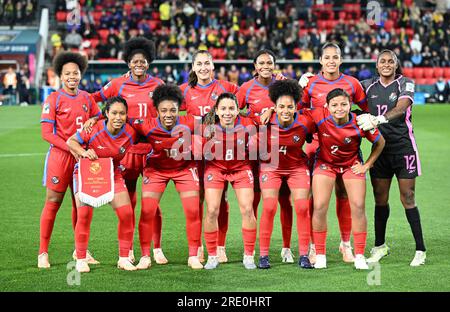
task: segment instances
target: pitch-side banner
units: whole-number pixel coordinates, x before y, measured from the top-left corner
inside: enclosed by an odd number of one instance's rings
[[[79,162],[78,182],[79,188],[78,192],[80,201],[93,207],[99,207],[112,201],[114,196],[114,170],[112,160],[112,158],[102,158],[92,161],[86,158],[82,158]]]

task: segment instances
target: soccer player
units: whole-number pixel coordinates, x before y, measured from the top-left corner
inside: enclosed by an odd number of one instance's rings
[[[257,52],[253,61],[256,73],[255,77],[241,85],[237,94],[240,109],[247,108],[247,113],[249,117],[259,116],[269,109],[273,107],[274,103],[269,99],[269,86],[279,78],[272,73],[275,69],[276,59],[275,54],[269,50],[264,49]],[[282,261],[286,263],[294,263],[294,257],[290,247],[292,229],[293,215],[293,208],[290,201],[290,196],[289,189],[286,183],[283,183],[280,189],[279,197],[280,209],[280,216],[283,242],[283,246],[281,252]],[[261,192],[259,184],[259,179],[255,179],[255,195],[253,203],[254,211],[256,218],[258,215],[257,211],[261,196]],[[255,177],[259,177],[259,163],[254,160],[252,168]]]
[[[150,255],[150,246],[154,218],[161,198],[168,182],[172,179],[180,196],[186,219],[186,227],[189,252],[188,265],[193,269],[202,269],[203,267],[197,255],[201,239],[201,223],[199,207],[199,180],[197,164],[192,158],[191,138],[194,130],[195,119],[192,115],[184,116],[178,116],[183,97],[180,89],[174,85],[161,85],[154,90],[153,101],[158,114],[158,118],[130,120],[134,128],[151,143],[153,150],[148,163],[144,170],[142,192],[142,208],[139,229],[142,256],[137,266],[138,269],[147,269],[151,266]]]
[[[327,214],[330,198],[335,182],[338,177],[343,180],[345,189],[349,199],[352,217],[352,227],[355,249],[354,265],[356,269],[368,269],[364,254],[367,232],[367,222],[365,214],[365,195],[366,189],[365,172],[371,168],[383,149],[385,143],[383,138],[377,130],[371,131],[362,131],[357,126],[355,113],[350,112],[351,104],[351,97],[345,90],[338,88],[333,90],[326,95],[327,106],[323,108],[316,108],[310,111],[305,111],[304,114],[312,118],[316,126],[319,140],[319,147],[316,157],[314,166],[312,187],[314,203],[314,208],[312,221],[313,237],[317,252],[315,269],[327,268],[326,255]],[[360,150],[361,139],[365,136],[373,145],[371,153],[366,162],[363,162]]]
[[[131,73],[124,76],[113,79],[100,90],[93,95],[97,102],[106,100],[111,97],[120,96],[127,100],[129,109],[128,118],[152,118],[158,116],[153,105],[152,94],[156,87],[164,83],[162,80],[147,73],[150,65],[155,58],[155,47],[153,42],[142,37],[135,37],[125,43],[123,54],[123,58],[129,68]],[[146,154],[150,151],[151,147],[149,143],[139,142],[130,149],[121,162],[121,166],[131,201],[134,212],[137,199],[136,187],[138,178],[143,172],[146,160]],[[153,242],[154,246],[153,253],[156,264],[166,264],[168,261],[161,248],[162,220],[161,210],[158,208],[154,225]],[[134,262],[134,253],[131,249],[130,254],[131,261]]]
[[[204,126],[210,125],[214,129],[210,139],[205,144],[204,150],[206,161],[204,177],[205,197],[207,209],[204,225],[204,233],[208,255],[208,260],[204,267],[206,269],[215,269],[219,264],[219,258],[217,254],[218,228],[218,218],[222,194],[229,181],[232,185],[235,191],[242,217],[242,233],[244,244],[243,264],[246,269],[256,269],[253,253],[255,247],[257,227],[252,203],[254,196],[253,188],[254,180],[251,163],[248,153],[248,145],[251,137],[256,138],[256,129],[254,121],[247,117],[239,116],[239,108],[236,96],[231,93],[222,93],[218,98],[214,107],[207,115],[209,122]]]
[[[414,266],[425,265],[426,253],[419,212],[415,199],[415,180],[421,173],[421,167],[411,119],[412,106],[414,97],[414,82],[401,75],[401,68],[396,54],[390,50],[382,50],[378,56],[376,65],[379,76],[362,82],[366,91],[370,113],[372,115],[361,115],[358,122],[363,129],[371,129],[376,126],[386,139],[386,146],[370,171],[375,201],[375,246],[371,251],[369,262],[377,262],[389,253],[389,248],[385,242],[386,226],[390,211],[388,199],[392,178],[395,174],[400,190],[400,199],[402,203],[416,243],[416,250],[415,255],[410,265]]]
[[[62,52],[55,57],[53,65],[56,73],[62,81],[62,89],[50,94],[43,105],[41,117],[41,129],[43,139],[50,143],[50,147],[46,157],[44,170],[43,183],[46,188],[46,196],[45,203],[40,220],[40,243],[38,261],[38,268],[50,268],[48,249],[56,215],[61,205],[68,186],[72,189],[72,174],[76,161],[66,144],[66,140],[78,130],[86,129],[90,130],[92,126],[101,114],[96,103],[89,94],[78,89],[81,78],[87,67],[87,59],[80,54],[69,52]],[[72,213],[72,222],[74,230],[77,222],[77,211],[73,191],[71,191],[73,208]],[[93,264],[98,263],[88,252],[88,260]]]
[[[260,222],[260,232],[259,236],[260,248],[259,268],[264,269],[270,268],[269,254],[270,242],[273,229],[273,222],[277,207],[279,193],[282,183],[286,182],[289,188],[297,216],[297,227],[299,251],[299,267],[309,270],[312,266],[307,255],[311,229],[311,224],[309,208],[310,176],[306,156],[302,149],[307,135],[314,130],[314,125],[311,120],[297,112],[297,104],[300,100],[301,90],[297,82],[293,80],[280,80],[272,84],[269,88],[269,97],[275,105],[275,112],[268,123],[267,142],[263,142],[263,137],[260,132],[259,147],[267,145],[267,151],[270,151],[270,159],[266,160],[262,159],[260,170],[260,183],[263,200],[263,209]]]
[[[227,92],[234,94],[238,93],[238,86],[227,81],[214,79],[214,64],[211,54],[205,50],[198,50],[193,54],[192,61],[192,68],[190,73],[188,82],[181,85],[180,87],[183,93],[183,103],[180,110],[186,110],[188,115],[198,116],[201,117],[208,113],[215,104],[220,94]],[[225,248],[226,234],[228,230],[228,224],[229,206],[226,197],[226,190],[222,196],[221,206],[218,220],[219,226],[218,251],[219,261],[223,263],[228,261]],[[199,164],[200,177],[203,178],[204,164]],[[199,257],[203,260],[203,249],[201,245],[199,248]],[[201,216],[203,216],[203,200],[201,200],[201,205],[199,208],[201,211]],[[201,192],[203,183],[201,179]]]
[[[359,81],[353,77],[340,72],[339,68],[342,63],[342,56],[340,48],[337,44],[329,42],[323,45],[321,55],[319,59],[322,68],[320,73],[308,79],[308,74],[304,74],[300,79],[300,84],[303,89],[302,104],[303,108],[308,108],[323,107],[326,103],[326,95],[332,90],[336,88],[341,88],[349,94],[351,102],[358,105],[363,111],[367,111],[367,105],[365,93]],[[351,213],[349,203],[342,180],[338,178],[335,185],[336,201],[336,209],[341,236],[341,241],[339,251],[342,253],[344,262],[353,262],[354,258],[350,241],[351,229]],[[312,143],[306,145],[305,150],[310,160],[310,168],[312,171],[313,159],[319,145],[317,135],[314,135]],[[313,263],[315,262],[315,250],[314,245],[310,245],[310,258]]]
[[[84,130],[76,133],[68,139],[67,144],[75,155],[80,158],[84,157],[93,160],[110,157],[113,159],[114,173],[114,197],[111,204],[118,217],[118,227],[119,259],[117,263],[117,268],[129,271],[133,271],[137,269],[130,261],[128,257],[133,238],[133,212],[127,189],[119,167],[120,161],[125,155],[126,152],[136,140],[137,136],[135,131],[130,125],[126,124],[127,114],[127,103],[122,97],[112,97],[107,100],[104,109],[105,120],[100,120],[93,126],[93,130],[88,133]],[[75,241],[77,258],[76,269],[79,273],[89,272],[90,270],[86,256],[90,233],[90,227],[93,215],[93,207],[80,201],[77,191],[78,171],[78,163],[74,172],[74,191],[77,202],[78,218],[75,230]]]

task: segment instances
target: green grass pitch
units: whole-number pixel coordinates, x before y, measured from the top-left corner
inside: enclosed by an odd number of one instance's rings
[[[48,144],[41,139],[39,123],[40,107],[0,107],[0,230],[0,291],[206,291],[280,291],[284,292],[315,291],[450,291],[450,267],[450,172],[449,168],[450,142],[450,105],[413,107],[413,121],[422,164],[423,175],[417,179],[416,196],[421,215],[428,258],[425,266],[414,268],[409,267],[415,248],[411,232],[399,199],[397,183],[393,182],[390,199],[391,215],[387,232],[387,241],[391,248],[391,255],[382,261],[379,271],[357,272],[352,265],[343,263],[338,251],[339,237],[334,205],[334,200],[330,203],[328,249],[328,270],[300,270],[296,264],[282,264],[279,254],[281,247],[280,221],[277,214],[270,252],[272,269],[246,271],[241,264],[243,247],[240,224],[241,220],[233,192],[230,191],[230,223],[227,241],[227,251],[230,262],[213,271],[194,271],[187,267],[187,243],[185,237],[184,217],[179,199],[171,182],[160,204],[163,211],[163,249],[170,263],[164,266],[153,265],[149,271],[127,272],[119,271],[115,266],[117,259],[117,218],[108,205],[95,210],[89,248],[102,264],[91,267],[91,273],[82,275],[79,285],[69,285],[71,256],[74,246],[71,218],[71,201],[67,195],[57,217],[49,252],[52,266],[50,270],[38,270],[36,265],[39,240],[39,218],[44,201],[45,191],[41,184],[43,166]],[[368,221],[368,238],[367,255],[374,242],[373,219],[373,196],[368,182],[366,206]],[[294,226],[292,248],[297,251],[297,240]],[[379,285],[368,285],[368,273],[370,281],[379,276]],[[138,236],[136,232],[135,237],[136,256],[139,257]],[[363,150],[366,159],[369,145],[364,143]]]

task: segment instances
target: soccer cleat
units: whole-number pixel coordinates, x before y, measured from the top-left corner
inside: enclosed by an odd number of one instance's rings
[[[122,270],[129,271],[134,271],[138,269],[130,262],[129,257],[119,257],[119,259],[117,263],[117,268]]]
[[[258,267],[261,269],[269,269],[271,267],[270,264],[269,256],[260,256],[259,258],[259,262]]]
[[[416,251],[415,254],[414,258],[410,264],[410,266],[415,267],[426,264],[425,263],[426,257],[426,252],[424,251]]]
[[[255,264],[254,260],[254,256],[252,255],[244,255],[243,259],[243,263],[245,268],[251,270],[251,269],[255,269],[258,267]]]
[[[352,263],[354,262],[354,258],[351,245],[350,242],[345,242],[341,241],[340,245],[339,250],[342,254],[343,258],[343,261],[347,263]]]
[[[150,256],[142,256],[140,259],[139,263],[136,265],[136,269],[139,270],[145,270],[151,267],[151,260]]]
[[[216,269],[218,267],[219,263],[219,257],[217,256],[208,256],[208,258],[207,262],[204,267],[204,269],[210,270],[212,269]]]
[[[202,263],[205,262],[204,253],[204,249],[202,244],[199,248],[198,246],[197,257],[198,257],[200,262]]]
[[[314,265],[316,261],[316,253],[315,244],[313,244],[311,243],[309,247],[309,252],[308,257],[310,261],[310,263]]]
[[[282,248],[281,253],[282,262],[285,263],[294,263],[294,256],[290,248]]]
[[[226,250],[224,246],[218,246],[217,249],[217,254],[219,258],[219,262],[221,263],[225,263],[229,261],[228,260],[226,253]]]
[[[320,255],[316,255],[316,261],[314,265],[314,268],[317,269],[323,269],[327,268],[327,264],[326,255],[322,255],[318,254]]]
[[[202,263],[199,260],[198,256],[190,256],[188,259],[188,266],[192,268],[193,269],[202,269],[203,267]]]
[[[154,259],[157,264],[163,265],[168,263],[168,261],[163,252],[161,248],[154,248],[153,251],[153,255]]]
[[[93,258],[93,257],[89,250],[87,250],[86,254],[86,258],[88,262],[88,264],[92,264],[95,265],[100,264],[100,262]],[[77,260],[76,251],[77,250],[74,250],[73,255],[73,259],[76,260]]]
[[[129,250],[129,256],[128,254],[129,263],[130,261],[133,265],[135,263],[135,259],[134,250],[132,249]]]
[[[38,268],[43,269],[51,268],[50,267],[49,258],[48,253],[45,252],[38,255]]]
[[[384,257],[390,254],[390,248],[385,244],[382,245],[377,247],[373,247],[370,252],[371,256],[367,259],[367,263],[374,263],[378,262]]]
[[[309,259],[307,255],[303,255],[299,257],[299,261],[298,264],[302,269],[312,269],[314,268]]]
[[[76,271],[78,271],[80,273],[86,273],[90,272],[90,268],[89,267],[87,258],[83,259],[77,259],[76,262],[76,267],[75,265]]]
[[[356,254],[354,258],[354,265],[356,269],[361,270],[368,270],[369,268],[368,266],[365,258],[364,255],[360,254]]]

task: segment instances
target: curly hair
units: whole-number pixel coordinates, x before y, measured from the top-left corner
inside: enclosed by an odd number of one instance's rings
[[[138,53],[142,53],[149,64],[152,63],[155,58],[156,50],[154,42],[150,40],[143,37],[134,37],[127,41],[124,45],[123,58],[126,63],[129,63],[133,56]]]
[[[159,104],[163,101],[166,100],[170,100],[176,102],[178,109],[181,105],[183,100],[183,96],[181,90],[177,85],[171,84],[165,84],[158,86],[154,91],[152,97],[155,108],[158,109]]]
[[[78,53],[72,52],[64,51],[59,53],[55,56],[55,57],[53,61],[53,67],[55,71],[58,76],[61,76],[62,70],[64,65],[68,63],[73,63],[77,64],[81,73],[82,76],[86,70],[88,65],[88,61],[86,57]]]
[[[272,102],[274,103],[282,96],[292,96],[296,104],[297,103],[299,102],[301,97],[301,89],[296,80],[288,79],[284,80],[279,80],[274,82],[269,88],[269,96]]]

